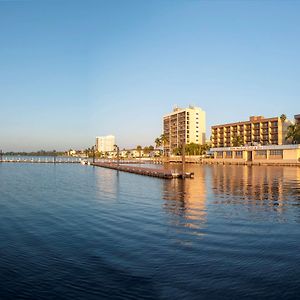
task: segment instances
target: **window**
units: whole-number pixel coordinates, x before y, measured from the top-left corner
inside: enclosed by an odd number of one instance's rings
[[[217,152],[217,158],[223,158],[223,152]]]
[[[255,151],[255,157],[259,158],[260,159],[267,158],[267,151],[265,150],[257,150],[259,151]]]
[[[232,151],[226,151],[225,154],[226,154],[226,158],[232,158]]]
[[[235,153],[235,157],[238,158],[242,158],[243,156],[243,151],[236,151]]]
[[[270,158],[283,158],[283,150],[270,150]]]

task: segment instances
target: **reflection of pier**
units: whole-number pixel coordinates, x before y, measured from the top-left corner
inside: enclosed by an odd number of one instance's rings
[[[115,163],[107,163],[97,162],[92,164],[92,165],[105,168],[112,169],[120,171],[132,173],[142,175],[155,177],[167,179],[180,178],[193,178],[194,174],[195,173],[190,173],[174,172],[170,170],[153,168],[138,167],[134,166],[119,165]]]

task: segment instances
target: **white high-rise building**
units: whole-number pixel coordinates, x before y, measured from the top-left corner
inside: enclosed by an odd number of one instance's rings
[[[114,145],[116,144],[115,140],[115,136],[111,135],[107,135],[109,136],[104,136],[96,137],[96,147],[97,151],[102,152],[107,152],[114,151]]]
[[[198,107],[189,106],[188,108],[180,108],[176,107],[172,112],[168,114],[163,117],[163,131],[165,136],[167,140],[164,144],[164,149],[166,153],[172,153],[172,149],[180,147],[183,143],[187,144],[191,143],[200,144],[205,144],[206,140],[206,116],[205,111]]]

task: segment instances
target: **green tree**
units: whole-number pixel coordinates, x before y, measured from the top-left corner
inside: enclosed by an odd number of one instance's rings
[[[280,118],[282,122],[283,124],[287,118],[288,117],[284,114],[281,114]]]
[[[185,151],[187,155],[199,155],[200,153],[200,147],[202,147],[198,144],[194,143],[190,143],[185,146]]]
[[[149,154],[150,152],[150,150],[148,146],[145,146],[143,150],[144,154]]]
[[[294,144],[299,144],[300,142],[300,124],[293,124],[288,127],[288,129],[287,134],[285,139],[289,141]]]
[[[235,147],[239,147],[244,145],[244,142],[242,137],[240,136],[235,136],[232,141],[233,146]]]
[[[181,155],[182,151],[181,152],[181,148],[177,148],[179,147],[175,148],[172,150],[172,154],[175,155]]]
[[[139,157],[141,157],[142,146],[138,145],[136,148],[136,149],[138,152],[139,153]]]

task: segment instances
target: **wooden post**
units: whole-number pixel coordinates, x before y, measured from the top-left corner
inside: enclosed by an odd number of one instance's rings
[[[117,165],[119,169],[119,163],[120,159],[119,154],[119,148],[117,145]]]
[[[182,145],[182,175],[184,179],[185,176],[185,142],[183,142]]]

